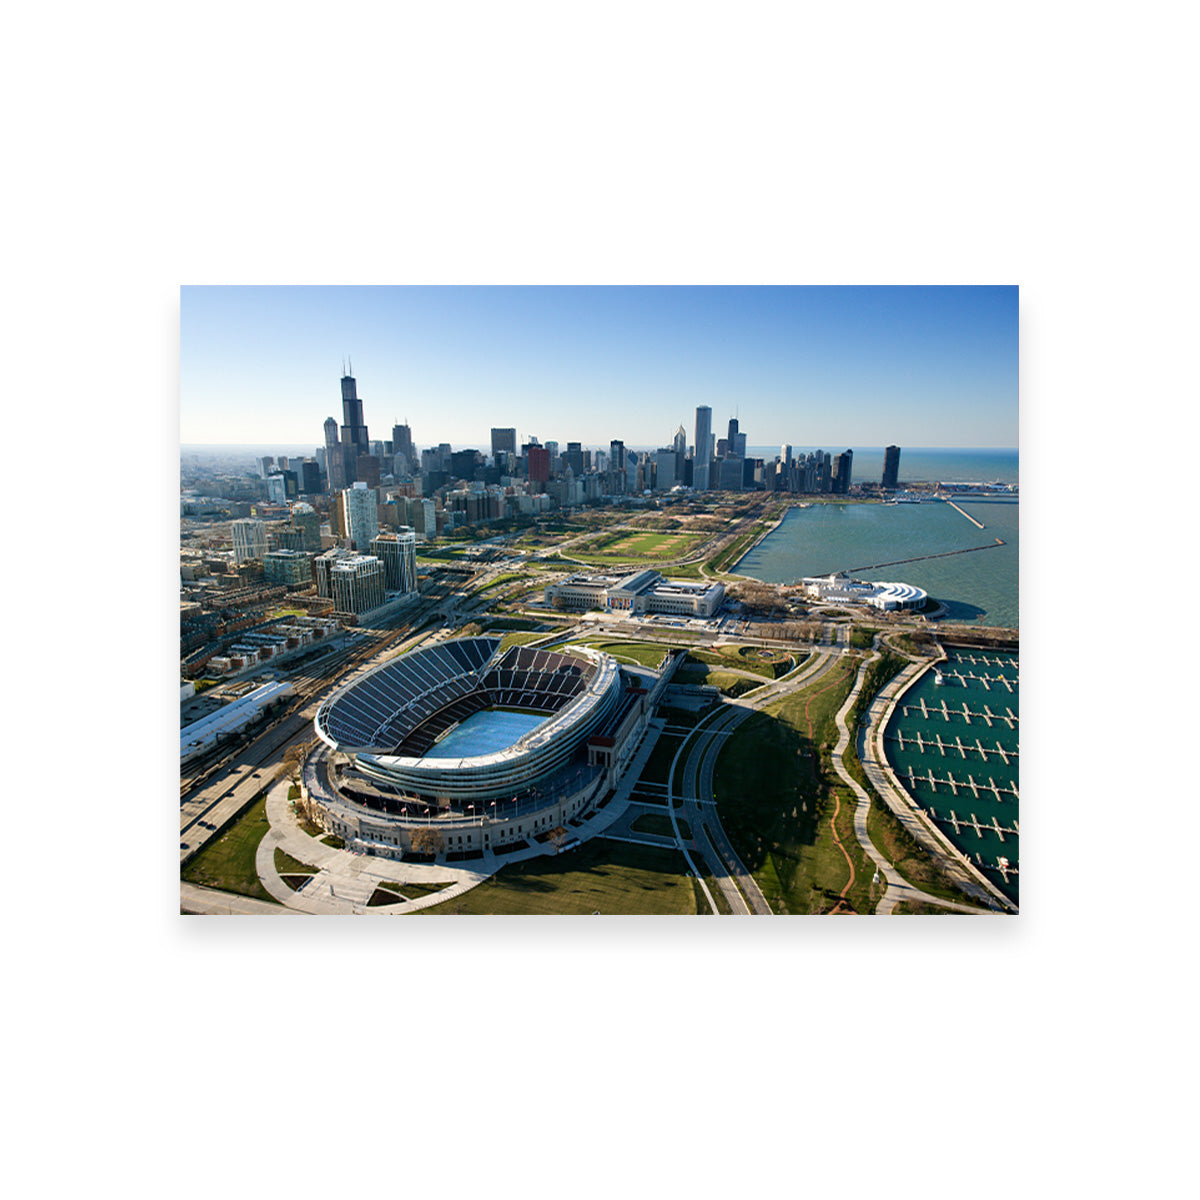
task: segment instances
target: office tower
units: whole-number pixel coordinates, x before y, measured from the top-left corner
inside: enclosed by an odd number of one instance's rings
[[[281,456],[277,457],[276,466],[280,471],[287,471],[290,466],[290,462],[288,456]]]
[[[287,498],[285,481],[281,472],[274,471],[267,476],[268,494],[268,499],[274,503],[281,504],[285,503]]]
[[[682,424],[677,429],[673,438],[673,446],[676,456],[675,478],[677,482],[682,481],[683,471],[683,464],[687,454],[687,447],[686,432]]]
[[[610,440],[609,459],[609,470],[616,472],[624,472],[626,464],[626,450],[623,440]]]
[[[729,453],[734,453],[738,444],[739,428],[739,422],[737,417],[729,419],[728,425],[727,440],[729,448]]]
[[[299,489],[301,494],[314,495],[320,493],[320,468],[314,458],[305,458],[300,460]]]
[[[721,491],[741,491],[743,484],[743,461],[735,457],[728,457],[717,461],[714,465],[719,473],[716,482]]]
[[[693,486],[696,491],[709,490],[709,465],[712,457],[711,408],[707,406],[697,406],[695,413],[695,442],[693,476]]]
[[[885,448],[885,459],[881,484],[881,488],[895,490],[898,486],[898,472],[900,457],[900,446],[890,445]]]
[[[393,454],[404,454],[411,467],[416,461],[410,427],[406,424],[394,424],[392,434],[392,448]]]
[[[374,455],[360,455],[356,461],[356,480],[364,483],[371,488],[379,487],[381,475],[380,459]]]
[[[357,396],[355,378],[349,373],[340,378],[343,409],[343,420],[341,435],[347,482],[357,480],[356,460],[358,456],[370,454],[370,443],[367,428],[363,420],[362,400]]]
[[[831,491],[836,494],[847,494],[850,489],[853,452],[848,449],[834,459]]]
[[[344,462],[343,449],[339,441],[337,421],[331,415],[324,423],[326,450],[328,490],[332,493],[337,494],[344,490],[347,485]]]
[[[275,461],[273,456],[266,456],[259,459],[260,473],[261,478],[266,479],[270,473]]]
[[[516,428],[498,428],[492,427],[491,432],[491,451],[494,459],[505,453],[516,453]]]
[[[231,527],[235,562],[240,563],[249,559],[262,559],[267,552],[266,527],[262,521],[249,518],[233,520]]]
[[[292,506],[291,513],[291,523],[293,528],[301,532],[303,536],[303,550],[314,554],[321,550],[320,519],[313,507],[305,503],[297,503]]]
[[[738,432],[731,447],[731,453],[743,459],[746,457],[746,452],[747,436],[745,432]]]
[[[449,456],[448,468],[452,475],[462,480],[470,481],[474,479],[476,469],[480,459],[480,452],[474,449],[466,449],[459,451],[454,451]]]
[[[314,459],[318,467],[319,471],[323,474],[327,473],[327,452],[325,446],[314,448]]]
[[[728,438],[719,438],[716,442],[716,450],[715,457],[719,460],[726,458],[730,451],[730,444]]]
[[[559,466],[559,443],[555,440],[547,440],[544,444],[549,456],[549,470],[552,477],[558,472]]]
[[[414,593],[417,589],[416,554],[416,536],[414,530],[406,529],[396,534],[381,534],[370,543],[371,554],[380,559],[385,568],[385,587],[388,592]]]
[[[547,483],[550,476],[550,457],[548,448],[534,445],[529,445],[526,452],[528,476],[530,483]]]
[[[660,448],[656,451],[654,456],[656,471],[656,477],[655,486],[656,490],[670,490],[678,481],[676,473],[678,456],[676,448],[674,446]]]
[[[792,444],[782,444],[780,450],[780,460],[786,467],[790,467],[792,459]]]
[[[342,492],[343,520],[344,528],[355,549],[365,552],[370,542],[379,533],[376,492],[360,481]]]

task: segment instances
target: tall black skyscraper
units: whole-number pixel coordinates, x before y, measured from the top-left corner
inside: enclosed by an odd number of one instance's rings
[[[415,471],[420,467],[419,456],[415,456],[410,427],[406,424],[398,424],[393,426],[393,437],[392,441],[394,454],[403,454],[408,464],[410,471]]]
[[[835,494],[847,494],[851,485],[852,465],[853,454],[852,450],[848,449],[844,452],[836,456],[833,461],[833,475],[831,491]]]
[[[357,478],[356,463],[358,455],[370,455],[370,447],[367,428],[363,421],[362,401],[357,397],[355,379],[350,373],[341,377],[341,389],[343,408],[343,424],[341,430],[341,440],[345,457],[347,483],[353,482]]]
[[[899,446],[891,445],[885,448],[885,459],[881,484],[882,489],[896,489],[898,485],[898,470],[901,452]]]

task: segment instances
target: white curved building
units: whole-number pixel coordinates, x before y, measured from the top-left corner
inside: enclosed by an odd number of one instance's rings
[[[833,574],[825,577],[807,577],[800,581],[806,596],[827,604],[861,604],[887,611],[918,609],[924,607],[928,593],[915,585],[897,582],[871,582],[852,579],[846,574]]]

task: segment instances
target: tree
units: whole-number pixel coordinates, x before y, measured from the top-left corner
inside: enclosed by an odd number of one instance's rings
[[[440,831],[431,827],[422,827],[413,831],[410,836],[410,843],[414,852],[421,854],[439,855],[443,850],[445,843]]]

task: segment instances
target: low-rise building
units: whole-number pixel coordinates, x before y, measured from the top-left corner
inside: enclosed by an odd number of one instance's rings
[[[657,571],[648,569],[624,576],[578,573],[545,588],[544,599],[548,603],[575,609],[599,608],[630,614],[664,614],[703,618],[715,616],[724,599],[725,589],[722,583],[697,583],[666,579]]]

